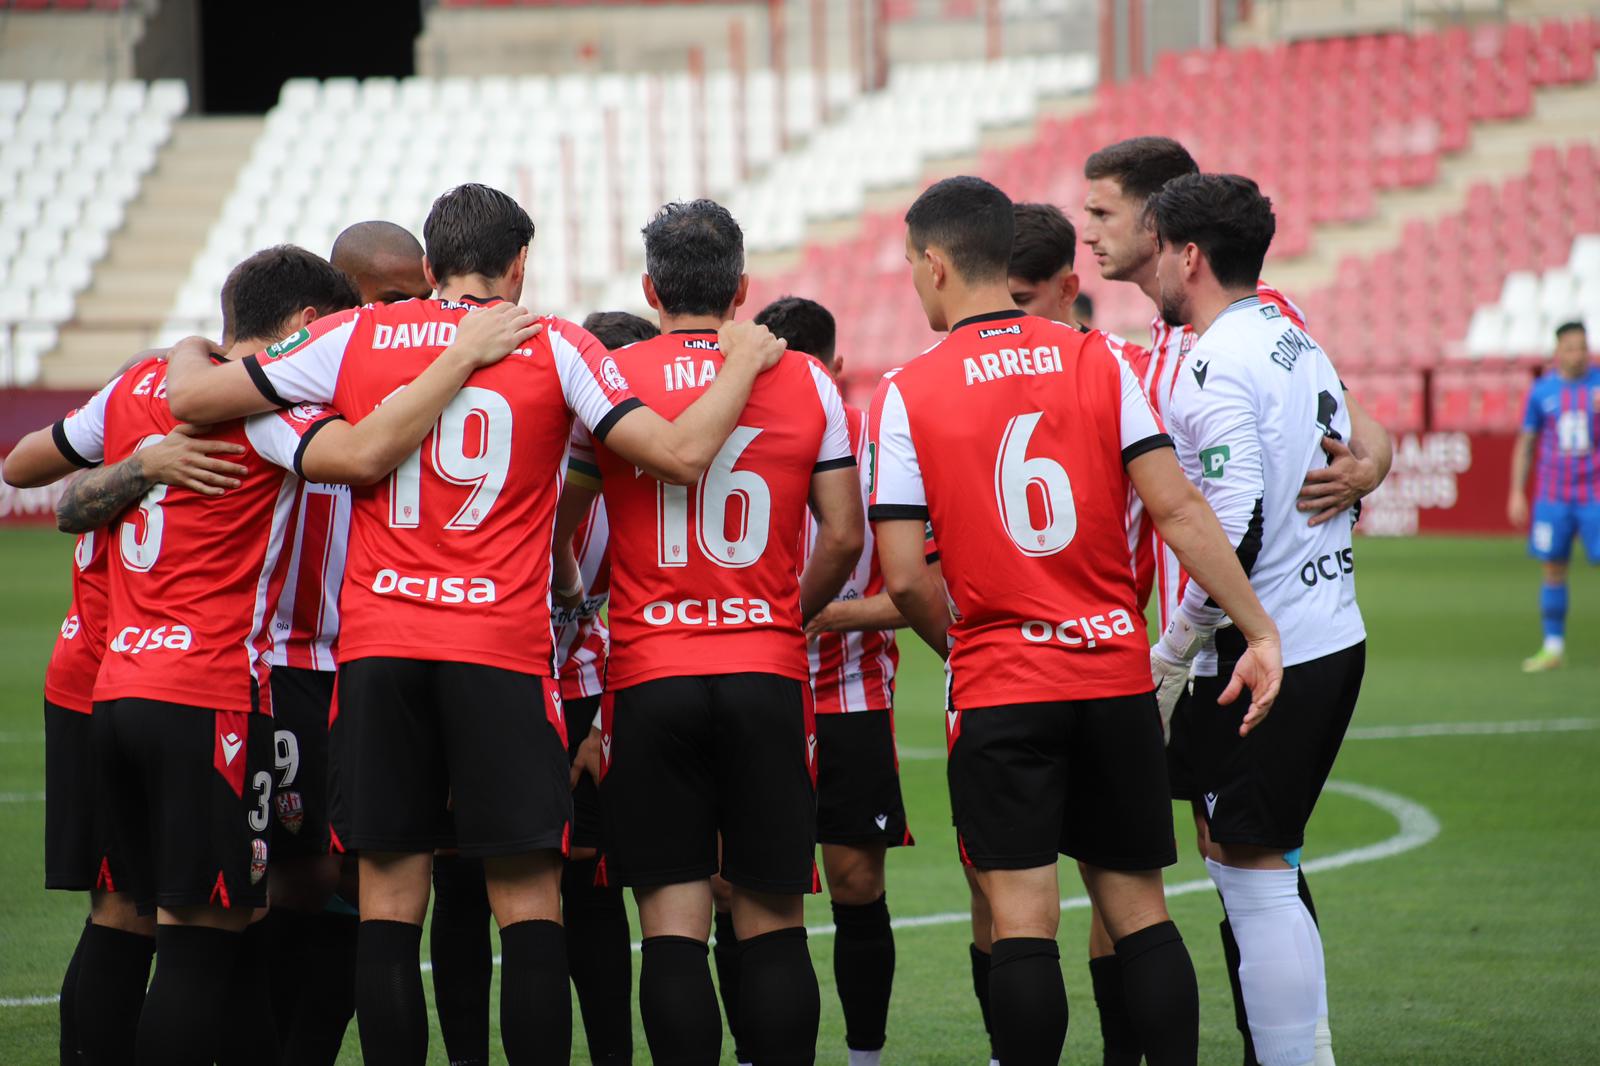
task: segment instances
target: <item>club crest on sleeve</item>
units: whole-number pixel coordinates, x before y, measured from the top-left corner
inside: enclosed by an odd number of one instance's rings
[[[257,837],[252,840],[249,880],[252,885],[259,884],[266,875],[268,866],[268,847],[264,839]]]
[[[301,793],[297,790],[280,790],[275,793],[274,800],[279,823],[290,833],[297,834],[301,831],[304,819],[304,805]]]
[[[607,355],[600,363],[600,376],[605,385],[612,390],[619,391],[627,390],[629,387],[627,382],[613,358]]]
[[[310,423],[321,419],[327,412],[327,408],[320,404],[312,403],[301,403],[289,408],[286,413],[289,418],[295,421],[303,423]]]

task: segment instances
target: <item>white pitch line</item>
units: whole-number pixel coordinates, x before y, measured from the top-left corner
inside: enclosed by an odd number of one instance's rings
[[[15,803],[25,803],[42,802],[45,798],[44,791],[36,792],[0,792],[0,804]]]
[[[1466,736],[1505,735],[1576,732],[1600,728],[1600,718],[1565,718],[1485,722],[1428,723],[1404,725],[1355,727],[1348,730],[1344,739],[1356,741]],[[902,761],[943,760],[948,755],[945,749],[925,747],[901,747],[898,754]]]
[[[1308,872],[1339,869],[1348,866],[1377,861],[1419,848],[1431,842],[1441,831],[1441,823],[1426,807],[1398,794],[1364,785],[1334,780],[1326,783],[1324,791],[1345,795],[1380,808],[1395,818],[1398,824],[1395,834],[1379,842],[1306,861],[1302,867]],[[894,929],[909,929],[971,922],[970,911],[958,911],[895,918],[890,922]],[[1167,898],[1215,890],[1209,877],[1166,885],[1165,892]],[[1081,909],[1091,906],[1087,895],[1064,898],[1060,902],[1061,911]],[[808,936],[831,936],[836,928],[832,923],[807,927]],[[431,971],[431,963],[422,962],[424,972]],[[641,946],[636,942],[632,946],[636,953]]]
[[[1378,807],[1393,816],[1398,824],[1397,832],[1383,841],[1306,861],[1303,865],[1308,872],[1337,869],[1352,865],[1377,861],[1419,848],[1432,841],[1441,831],[1440,821],[1426,807],[1398,794],[1352,782],[1328,781],[1325,791],[1346,795]],[[896,918],[890,924],[897,929],[909,929],[970,922],[970,912],[960,911]],[[1196,879],[1166,886],[1166,896],[1171,897],[1213,890],[1210,879]],[[52,1005],[60,999],[55,995],[0,998],[0,1008]],[[1090,902],[1086,895],[1063,899],[1060,904],[1063,911],[1088,907]],[[808,936],[830,936],[836,931],[832,923],[807,927]],[[423,972],[431,972],[431,962],[421,962]],[[500,956],[494,956],[494,965],[500,965]],[[633,943],[633,951],[639,951],[639,943]]]

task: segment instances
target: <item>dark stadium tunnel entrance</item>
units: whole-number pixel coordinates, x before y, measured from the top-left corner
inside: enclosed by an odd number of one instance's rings
[[[206,113],[260,114],[276,104],[283,82],[294,77],[407,77],[415,74],[415,43],[422,26],[421,0],[283,0],[277,3],[253,3],[236,0],[197,0],[195,11],[200,52],[200,106]]]

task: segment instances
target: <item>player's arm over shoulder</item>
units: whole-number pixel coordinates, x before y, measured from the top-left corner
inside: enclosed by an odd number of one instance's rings
[[[213,357],[218,351],[208,339],[197,337],[184,338],[168,353],[167,400],[173,415],[183,421],[208,424],[270,411],[304,402],[331,403],[343,354],[363,308],[355,308],[323,316],[261,351],[245,358],[218,362]]]

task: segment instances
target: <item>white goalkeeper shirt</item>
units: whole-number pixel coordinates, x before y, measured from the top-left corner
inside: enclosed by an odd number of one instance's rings
[[[1235,547],[1259,599],[1280,630],[1285,667],[1308,661],[1351,647],[1365,638],[1364,624],[1356,602],[1352,540],[1353,513],[1314,527],[1295,505],[1307,472],[1329,463],[1321,443],[1327,434],[1348,441],[1351,424],[1338,374],[1320,346],[1276,306],[1252,295],[1229,306],[1199,339],[1189,355],[1172,396],[1167,424],[1185,474],[1200,488]],[[1180,608],[1193,622],[1214,626],[1226,617],[1191,577],[1184,586]],[[1205,650],[1194,667],[1203,677],[1216,674],[1216,652]]]

